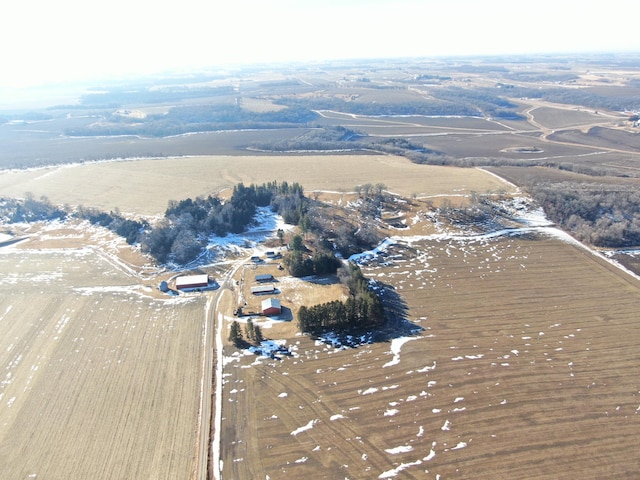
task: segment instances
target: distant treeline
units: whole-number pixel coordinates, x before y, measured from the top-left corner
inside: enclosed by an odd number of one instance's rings
[[[597,109],[606,109],[620,112],[629,111],[636,111],[640,110],[640,96],[636,95],[632,96],[624,95],[601,95],[588,88],[571,88],[555,87],[541,88],[525,87],[507,84],[498,84],[495,88],[502,90],[504,95],[507,95],[512,98],[529,98],[542,99],[550,102],[574,105]],[[493,91],[496,89],[492,88],[484,90]]]
[[[321,151],[329,152],[342,151],[372,151],[408,157],[414,163],[444,164],[448,162],[442,153],[424,147],[424,145],[414,143],[402,138],[391,138],[369,137],[356,131],[339,126],[326,126],[312,129],[305,133],[289,139],[270,142],[255,142],[251,145],[251,149],[276,152],[298,152]]]
[[[0,220],[8,223],[31,222],[77,218],[107,228],[124,237],[129,244],[140,244],[142,251],[151,255],[160,263],[171,262],[182,264],[190,262],[202,253],[211,235],[223,236],[229,233],[241,233],[252,222],[258,207],[269,206],[279,213],[287,223],[297,225],[305,215],[308,201],[300,184],[270,182],[265,184],[245,186],[241,183],[235,186],[230,200],[225,202],[214,196],[176,201],[170,201],[164,217],[159,223],[153,226],[146,222],[128,219],[117,212],[104,212],[94,208],[78,207],[74,213],[54,206],[45,196],[38,200],[29,194],[25,200],[9,199],[0,199]]]
[[[89,107],[93,108],[100,107],[116,108],[128,105],[155,104],[170,102],[177,102],[189,99],[227,95],[233,95],[234,91],[232,86],[190,88],[186,87],[167,87],[155,89],[144,87],[133,87],[128,86],[119,88],[113,88],[107,91],[88,93],[80,97],[80,106],[84,108]]]
[[[330,331],[340,332],[351,331],[360,331],[381,326],[385,320],[383,304],[377,294],[369,288],[369,282],[363,275],[359,267],[354,262],[342,267],[338,272],[342,282],[346,284],[349,290],[349,298],[345,301],[334,301],[309,307],[301,306],[298,313],[298,326],[301,332],[317,335]]]
[[[352,130],[338,126],[331,126],[314,128],[307,132],[290,139],[282,140],[278,140],[271,142],[254,142],[251,146],[252,149],[280,152],[303,151],[316,151],[355,150],[365,147],[357,142],[362,135]]]
[[[289,107],[296,106],[302,106],[311,110],[330,110],[354,114],[377,116],[407,115],[442,116],[463,116],[480,117],[487,116],[506,119],[516,119],[523,118],[515,111],[519,106],[504,97],[504,93],[497,90],[479,89],[470,89],[458,87],[433,89],[429,91],[430,99],[407,102],[394,102],[386,103],[382,101],[372,102],[364,102],[356,100],[347,101],[341,98],[331,97],[282,98],[275,102]]]
[[[545,183],[529,188],[531,194],[542,207],[549,218],[562,226],[580,240],[598,247],[615,248],[640,246],[640,193],[635,186],[581,184],[571,182]]]
[[[66,129],[64,133],[69,136],[130,135],[157,137],[162,137],[194,132],[247,129],[267,129],[297,127],[307,124],[318,117],[316,113],[302,107],[294,107],[282,109],[276,111],[256,112],[244,109],[237,105],[222,103],[218,104],[183,106],[171,108],[168,113],[149,115],[142,119],[113,114],[106,118],[106,122],[94,123],[90,125]]]

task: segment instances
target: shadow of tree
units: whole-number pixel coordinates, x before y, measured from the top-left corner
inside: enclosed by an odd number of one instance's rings
[[[406,302],[398,292],[394,286],[376,280],[377,292],[383,304],[385,313],[385,324],[376,332],[375,341],[388,341],[395,338],[414,335],[422,331],[424,328],[413,323],[408,320],[408,316],[409,308]]]

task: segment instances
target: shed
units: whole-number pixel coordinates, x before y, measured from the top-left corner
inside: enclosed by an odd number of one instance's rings
[[[197,275],[180,276],[176,278],[176,288],[184,290],[187,289],[194,289],[208,287],[209,279],[207,274],[201,274]]]
[[[280,300],[274,298],[270,298],[262,301],[262,313],[265,315],[278,315],[282,312]]]
[[[274,278],[272,274],[261,274],[255,276],[255,280],[260,283],[269,282],[274,280]]]
[[[251,293],[255,295],[270,294],[274,293],[275,291],[275,286],[273,285],[261,285],[257,286],[251,287]]]

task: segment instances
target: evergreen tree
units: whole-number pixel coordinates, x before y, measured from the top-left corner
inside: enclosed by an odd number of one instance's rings
[[[229,337],[229,341],[233,343],[236,347],[240,347],[243,343],[243,339],[241,330],[240,326],[238,322],[234,320],[230,327]]]
[[[246,324],[245,329],[245,336],[248,342],[255,342],[256,340],[256,336],[255,327],[251,319],[252,318],[249,318]]]
[[[255,325],[254,328],[254,340],[257,345],[259,345],[264,339],[261,328],[257,325]]]

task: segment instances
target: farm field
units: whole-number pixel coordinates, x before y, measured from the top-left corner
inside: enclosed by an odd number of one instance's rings
[[[31,232],[31,240],[0,249],[0,453],[1,477],[5,479],[36,478],[96,479],[145,478],[191,478],[195,466],[204,325],[204,298],[157,298],[153,286],[146,284],[144,269],[132,268],[111,253],[114,239],[98,231],[60,229],[54,225],[39,233]]]
[[[261,207],[249,232],[209,239],[209,252],[188,265],[218,281],[218,291],[173,296],[158,292],[161,279],[173,286],[182,266],[156,264],[112,233],[79,220],[11,225],[11,201],[0,224],[0,479],[24,479],[328,479],[511,479],[638,478],[640,467],[636,446],[640,427],[639,360],[640,255],[636,247],[636,188],[640,182],[637,57],[609,58],[468,59],[263,67],[223,74],[145,80],[128,88],[105,84],[96,95],[37,112],[0,112],[0,198],[45,197],[54,205],[94,207],[153,222],[161,218],[169,201],[218,194],[225,200],[237,183],[298,182],[315,203],[305,213],[322,220],[327,246],[338,238],[347,246],[361,233],[374,250],[352,257],[383,294],[390,320],[380,332],[358,332],[360,346],[347,348],[297,333],[296,315],[300,307],[346,298],[338,275],[292,278],[266,250],[279,250],[299,231],[311,253],[316,249],[313,230],[298,231]],[[611,220],[610,231],[623,231],[624,248],[589,250],[558,229],[568,217],[581,233],[591,226],[573,211],[551,223],[528,196],[538,185],[555,192],[616,192],[618,208],[603,209],[614,200],[574,201],[596,220]],[[259,310],[264,297],[250,293],[259,273],[271,274],[284,313],[277,319],[254,316],[266,337],[289,348],[269,358],[230,346],[229,324]],[[384,196],[357,188],[384,185]],[[191,213],[174,221],[189,222]]]
[[[168,201],[216,194],[241,182],[258,184],[279,179],[301,183],[307,191],[320,190],[352,191],[356,185],[384,183],[390,191],[406,196],[420,196],[482,192],[510,188],[506,183],[481,171],[437,166],[416,165],[401,157],[373,155],[324,156],[241,156],[187,157],[164,159],[148,159],[58,166],[29,170],[0,171],[0,195],[23,197],[28,191],[38,198],[43,195],[55,203],[98,207],[107,211],[118,207],[121,211],[145,215],[159,215],[166,209]]]
[[[405,478],[631,478],[640,468],[634,445],[640,426],[637,374],[637,312],[640,305],[640,283],[584,249],[546,235],[530,234],[444,241],[402,239],[363,267],[366,274],[394,288],[404,301],[410,326],[389,341],[340,350],[304,337],[285,338],[294,355],[278,361],[241,356],[234,349],[226,349],[222,436],[231,440],[222,443],[223,478]]]

